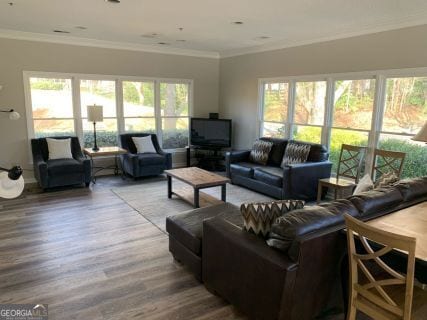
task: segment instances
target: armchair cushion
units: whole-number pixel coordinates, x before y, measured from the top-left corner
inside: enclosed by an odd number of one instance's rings
[[[71,150],[71,138],[63,139],[46,138],[46,141],[48,145],[49,156],[49,160],[62,159],[73,159],[73,156]]]
[[[133,141],[137,150],[137,153],[157,153],[157,151],[154,146],[152,140],[151,136],[147,136],[145,137],[132,137],[132,141]]]
[[[84,169],[84,167],[82,163],[74,159],[56,159],[52,160],[48,160],[47,163],[48,171],[49,175],[53,176],[54,175],[59,175],[71,173],[83,173]]]
[[[310,144],[294,142],[295,141],[290,141],[287,145],[282,161],[281,166],[282,168],[286,166],[291,164],[302,163],[306,162],[310,152],[311,146]]]
[[[254,168],[258,166],[256,164],[248,162],[237,162],[239,163],[234,163],[230,165],[230,170],[232,175],[237,175],[249,178],[252,178],[254,173]]]
[[[265,166],[265,167],[254,168],[254,179],[265,183],[269,185],[273,185],[277,187],[282,187],[283,183],[283,169],[279,167]]]
[[[256,163],[263,165],[266,165],[269,158],[269,154],[273,146],[273,143],[271,142],[261,140],[257,140],[253,145],[252,149],[249,156],[250,161]]]
[[[155,165],[165,165],[166,163],[166,157],[163,155],[162,155],[155,153],[143,153],[137,155],[139,164],[140,166]]]

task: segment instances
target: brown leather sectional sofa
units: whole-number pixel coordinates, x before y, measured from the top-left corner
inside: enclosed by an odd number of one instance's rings
[[[286,214],[286,223],[272,229],[272,237],[268,242],[276,248],[267,245],[266,240],[242,230],[243,222],[238,208],[230,204],[223,204],[211,207],[193,210],[182,214],[167,218],[167,226],[170,242],[170,250],[176,259],[182,261],[210,289],[237,307],[252,319],[312,319],[331,308],[343,308],[341,280],[342,268],[346,252],[345,236],[342,231],[344,225],[343,214],[347,213],[362,220],[369,220],[427,200],[427,176],[400,182],[394,186],[371,191],[345,199],[293,211]],[[417,260],[416,276],[420,282],[427,283],[427,264]],[[402,256],[390,257],[397,265],[402,264]]]

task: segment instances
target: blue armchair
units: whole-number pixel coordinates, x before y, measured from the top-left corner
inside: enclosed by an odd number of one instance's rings
[[[172,168],[172,157],[171,153],[167,153],[162,150],[158,142],[156,134],[144,133],[130,133],[128,134],[121,134],[120,139],[121,147],[129,152],[129,153],[121,155],[121,160],[123,171],[134,178],[157,175],[162,174],[164,170]],[[138,154],[134,143],[131,137],[144,137],[146,136],[151,136],[153,144],[157,152],[158,153],[146,153]]]
[[[73,159],[61,159],[49,160],[49,152],[46,138],[31,139],[31,144],[33,159],[34,175],[40,186],[40,187],[44,189],[61,186],[84,184],[88,187],[91,180],[91,165],[90,160],[85,158],[82,152],[79,141],[77,137],[62,136],[60,137],[51,137],[57,139],[64,139],[71,138],[71,148]]]

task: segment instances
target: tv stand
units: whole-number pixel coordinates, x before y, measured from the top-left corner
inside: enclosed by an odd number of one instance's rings
[[[196,166],[200,168],[205,169],[211,171],[225,171],[225,166],[221,162],[225,159],[223,151],[229,148],[206,146],[196,146],[192,145],[186,147],[186,151],[187,167],[191,167],[191,151],[194,150],[195,152],[195,157],[197,160]]]

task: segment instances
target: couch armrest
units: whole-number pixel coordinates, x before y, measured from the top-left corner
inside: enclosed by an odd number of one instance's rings
[[[329,178],[331,173],[332,163],[328,161],[323,162],[307,162],[298,164],[294,164],[287,166],[289,169],[286,179],[284,179],[284,190],[289,190],[289,194],[286,194],[286,198],[293,198],[307,200],[315,200],[317,196],[318,179]]]
[[[130,174],[134,177],[138,176],[139,169],[138,162],[138,154],[127,153],[120,156],[120,157],[122,161],[122,168],[126,173]]]
[[[163,155],[166,159],[166,169],[171,169],[172,167],[172,154],[168,152],[163,151],[163,149],[159,149],[158,152],[159,155]]]
[[[229,178],[231,177],[230,166],[233,163],[237,162],[248,161],[250,152],[250,150],[242,150],[238,151],[232,151],[226,152],[225,157],[225,161],[227,177]]]
[[[48,186],[48,169],[47,164],[44,160],[40,154],[33,156],[33,165],[35,178],[36,178],[42,188],[47,188]]]
[[[82,154],[76,157],[77,162],[78,161],[83,165],[84,169],[84,177],[85,183],[90,183],[91,179],[92,179],[91,160],[87,158]]]
[[[202,277],[206,286],[239,308],[254,319],[274,319],[278,318],[284,297],[292,293],[292,289],[298,269],[298,264],[290,260],[288,256],[266,245],[265,240],[243,230],[231,223],[221,218],[214,218],[203,221],[203,242]]]

